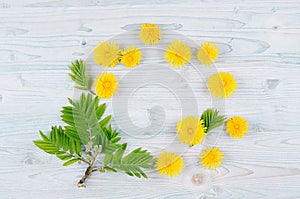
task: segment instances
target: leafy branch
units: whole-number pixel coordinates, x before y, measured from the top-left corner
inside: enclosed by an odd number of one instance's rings
[[[215,109],[211,108],[206,110],[202,113],[201,118],[204,122],[204,126],[206,127],[206,132],[204,133],[207,133],[213,129],[218,127],[224,124],[226,119],[227,118],[223,115],[219,115],[219,111]]]
[[[116,172],[120,170],[131,176],[148,178],[143,169],[153,168],[154,158],[148,151],[138,148],[125,155],[127,146],[127,143],[119,144],[120,139],[118,132],[112,128],[110,124],[111,116],[104,116],[106,108],[106,103],[100,104],[98,96],[92,96],[93,92],[89,90],[90,85],[86,73],[86,67],[83,61],[76,60],[70,68],[71,71],[70,76],[76,84],[75,88],[90,91],[89,95],[82,93],[78,101],[74,101],[69,98],[69,105],[62,108],[61,120],[67,124],[63,127],[59,127],[53,126],[48,137],[40,130],[41,140],[37,140],[33,141],[36,146],[47,153],[55,156],[64,161],[64,167],[77,162],[85,162],[88,166],[84,174],[78,183],[78,187],[86,187],[84,183],[91,173],[97,171],[102,172],[109,171]]]
[[[108,171],[118,172],[118,170],[123,171],[130,176],[143,177],[147,178],[147,176],[142,169],[152,168],[154,160],[152,155],[146,150],[138,148],[125,155],[127,143],[121,144],[117,143],[122,139],[118,135],[117,131],[112,129],[111,125],[109,123],[111,116],[103,117],[106,107],[105,103],[98,105],[99,101],[97,97],[93,97],[89,94],[82,94],[78,102],[69,99],[70,105],[63,107],[61,118],[66,124],[65,128],[59,127],[53,127],[48,138],[41,130],[40,133],[42,140],[35,140],[34,144],[41,149],[50,154],[55,155],[61,160],[66,161],[63,165],[67,166],[76,162],[83,162],[88,164],[87,170],[82,178],[78,181],[78,187],[85,187],[84,183],[91,173],[97,171],[103,172]],[[94,167],[99,154],[104,154],[104,158],[100,162],[100,167]]]
[[[70,106],[64,106],[61,112],[62,112],[61,119],[68,125],[65,126],[66,134],[74,139],[79,140],[86,144],[90,141],[95,142],[95,137],[100,136],[103,142],[101,145],[108,141],[105,138],[105,134],[102,129],[105,128],[110,121],[111,117],[110,115],[102,119],[104,113],[106,108],[106,104],[101,104],[99,107],[99,101],[98,97],[92,97],[91,94],[82,94],[80,97],[79,102],[75,102],[69,98]]]
[[[148,168],[152,168],[153,166],[153,156],[147,151],[140,148],[138,148],[134,150],[127,155],[124,156],[124,153],[127,147],[127,143],[121,145],[117,150],[112,153],[110,153],[106,154],[104,161],[104,168],[113,171],[121,170],[125,172],[127,174],[131,176],[135,176],[139,178],[142,176],[147,179],[147,175],[140,169],[142,168],[146,169]]]
[[[77,61],[73,62],[70,68],[71,73],[69,75],[73,81],[74,82],[78,85],[76,86],[74,87],[77,88],[81,90],[88,90],[89,88],[89,81],[86,74],[86,66],[83,60],[75,60]]]
[[[92,94],[95,95],[95,93],[91,90],[90,89],[91,84],[90,86],[89,80],[86,74],[86,65],[84,61],[82,60],[74,60],[76,61],[72,63],[70,67],[70,71],[69,75],[75,84],[74,88],[86,91],[88,91]]]
[[[68,137],[65,133],[65,131],[59,126],[60,127],[53,126],[51,131],[49,137],[45,135],[42,131],[40,131],[40,135],[42,139],[43,140],[35,140],[34,143],[37,147],[45,151],[46,153],[55,155],[60,159],[64,161],[66,161],[63,165],[63,166],[67,166],[76,162],[81,161],[88,163],[81,155],[82,151],[81,146],[81,142]]]

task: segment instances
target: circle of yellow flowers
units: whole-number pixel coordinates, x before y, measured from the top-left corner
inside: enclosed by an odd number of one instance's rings
[[[106,67],[114,67],[120,63],[128,68],[133,68],[140,64],[142,59],[142,52],[137,46],[129,46],[121,49],[119,44],[117,44],[113,41],[99,42],[93,51],[94,61],[99,65]],[[177,132],[179,140],[184,144],[192,146],[202,143],[208,131],[203,119],[192,116],[188,116],[177,123]],[[227,98],[236,91],[237,84],[233,75],[227,72],[220,72],[211,75],[208,81],[208,89],[214,97],[221,98]],[[193,55],[191,48],[185,43],[179,40],[175,40],[168,45],[165,51],[164,57],[167,63],[171,64],[175,68],[181,68],[191,61]],[[157,159],[156,164],[156,168],[159,174],[172,177],[180,174],[184,167],[184,162],[181,156],[177,153],[164,151]],[[118,82],[113,73],[104,72],[95,78],[95,93],[101,98],[110,98],[117,92]],[[219,56],[219,48],[215,43],[206,41],[197,48],[196,56],[197,60],[205,66],[211,66]],[[162,31],[157,25],[148,23],[140,25],[139,38],[145,45],[156,45],[162,38]],[[215,169],[221,165],[224,156],[218,147],[204,149],[200,155],[200,161],[201,165],[208,169]],[[226,130],[231,137],[241,139],[248,131],[248,123],[243,117],[235,116],[227,121]]]

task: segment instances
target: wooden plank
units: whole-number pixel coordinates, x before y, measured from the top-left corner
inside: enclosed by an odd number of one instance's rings
[[[173,198],[300,198],[300,154],[300,135],[299,102],[300,92],[299,81],[300,45],[300,9],[299,2],[295,0],[283,1],[265,1],[217,2],[156,0],[140,1],[101,1],[87,0],[65,1],[46,0],[8,1],[0,1],[0,160],[0,179],[2,183],[0,195],[4,198]],[[64,125],[60,120],[61,106],[67,104],[67,97],[76,96],[67,73],[70,62],[78,58],[87,59],[97,42],[113,38],[122,42],[123,46],[131,44],[143,45],[135,40],[139,23],[150,22],[159,24],[168,37],[159,44],[161,51],[157,54],[146,48],[142,49],[144,56],[142,64],[154,63],[170,69],[163,57],[163,50],[172,39],[177,37],[177,31],[184,38],[189,38],[197,45],[208,39],[215,42],[220,46],[221,54],[216,63],[218,71],[225,71],[233,73],[239,85],[236,93],[225,102],[225,107],[219,104],[227,116],[242,115],[249,121],[250,131],[242,141],[230,138],[223,127],[217,129],[207,136],[203,144],[189,149],[184,148],[183,156],[186,164],[184,171],[180,177],[171,179],[159,176],[157,172],[149,170],[149,180],[132,178],[120,173],[95,174],[88,181],[88,190],[77,189],[76,183],[85,170],[85,165],[73,165],[67,168],[61,166],[61,161],[42,152],[33,145],[32,140],[38,139],[38,129],[49,132],[51,124]],[[189,91],[183,89],[179,100],[168,89],[155,85],[140,86],[140,80],[151,78],[151,67],[147,73],[136,74],[136,80],[122,84],[123,88],[134,89],[141,86],[128,101],[129,112],[121,111],[112,120],[113,125],[119,129],[118,123],[132,123],[138,126],[128,133],[125,129],[120,129],[124,142],[129,142],[129,150],[143,145],[157,155],[165,148],[179,150],[181,146],[176,137],[176,123],[182,116],[181,103],[194,101],[188,97]],[[214,67],[206,68],[192,61],[197,64],[176,71],[188,82],[173,80],[180,88],[191,87],[198,102],[197,106],[188,106],[185,111],[194,113],[196,108],[199,112],[213,105],[210,94],[207,90],[206,82],[210,75],[217,71]],[[199,163],[199,155],[203,147],[217,145],[225,153],[224,164],[215,171],[204,170]],[[137,130],[161,119],[166,120],[160,132],[154,135],[142,134]],[[112,70],[119,79],[127,75],[129,69],[119,66]],[[198,173],[203,175],[204,182],[198,186],[192,183],[192,176]],[[94,78],[103,69],[94,66],[89,68],[89,74]],[[108,105],[108,113],[116,113],[116,108],[110,100],[104,100]],[[160,109],[152,108],[158,104],[164,109],[164,119]],[[158,78],[167,78],[161,74]],[[119,95],[124,94],[120,88]],[[125,118],[129,115],[132,121]],[[197,47],[193,46],[194,54]]]

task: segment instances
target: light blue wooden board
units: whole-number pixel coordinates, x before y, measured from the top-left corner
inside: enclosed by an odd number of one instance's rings
[[[300,198],[300,121],[299,117],[300,79],[300,4],[298,0],[280,1],[207,1],[178,1],[162,0],[137,1],[80,0],[72,1],[26,0],[0,1],[0,179],[2,183],[0,190],[0,198],[227,198]],[[38,129],[46,131],[54,124],[61,124],[59,113],[61,106],[67,104],[66,98],[74,96],[73,85],[67,74],[69,62],[79,58],[86,59],[96,43],[135,29],[143,22],[160,23],[163,29],[174,30],[199,43],[205,40],[214,41],[220,46],[222,53],[216,64],[219,71],[227,71],[234,74],[239,85],[237,92],[226,102],[225,111],[228,116],[243,115],[250,123],[250,133],[242,140],[233,140],[221,128],[217,133],[209,135],[205,141],[205,145],[217,144],[225,154],[224,165],[215,171],[207,171],[198,164],[201,146],[190,149],[183,155],[187,165],[181,176],[173,179],[159,176],[156,172],[149,172],[149,180],[132,178],[119,173],[93,174],[87,181],[88,189],[78,189],[75,184],[85,170],[85,165],[73,165],[67,168],[61,166],[61,162],[37,149],[31,141],[38,138]],[[160,136],[149,139],[138,139],[132,136],[124,135],[124,140],[130,142],[130,149],[139,146],[146,146],[156,152],[163,149],[165,145],[175,138],[174,127],[180,111],[180,107],[174,97],[162,89],[148,87],[139,91],[129,104],[130,113],[134,122],[140,125],[146,125],[149,118],[147,114],[155,100],[168,108],[167,125]],[[210,105],[205,85],[198,82],[197,76],[188,69],[186,73],[199,101],[204,101],[199,108],[203,109]],[[191,183],[191,177],[199,171],[204,177],[204,182],[201,186]],[[125,71],[120,67],[113,70],[119,78]],[[112,111],[111,104],[108,100],[108,112]]]

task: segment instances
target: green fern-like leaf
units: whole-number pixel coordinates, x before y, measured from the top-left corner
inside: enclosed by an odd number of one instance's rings
[[[121,137],[118,137],[118,133],[117,131],[112,129],[111,125],[107,126],[109,127],[102,127],[102,129],[104,133],[106,141],[104,142],[106,143],[105,147],[102,146],[102,153],[105,154],[110,154],[114,152],[114,151],[122,146],[119,144],[118,143],[121,139]],[[95,138],[95,144],[101,145],[103,144],[103,142],[101,136],[97,135]],[[103,122],[99,122],[102,123],[99,125],[103,124]],[[104,119],[102,121],[106,119],[104,117]]]
[[[218,127],[224,124],[226,117],[223,115],[219,115],[219,111],[215,109],[207,109],[202,113],[201,118],[204,122],[204,124],[206,128],[206,133],[207,133],[213,129]]]
[[[142,169],[154,168],[153,167],[154,160],[152,155],[147,150],[143,150],[140,148],[138,148],[134,150],[127,155],[124,156],[127,146],[126,142],[120,146],[114,153],[108,154],[105,156],[104,163],[105,168],[109,168],[106,170],[111,170],[113,169],[115,171],[120,170],[124,171],[127,175],[134,176],[138,177],[138,178],[142,177],[147,178],[147,175],[144,173]]]
[[[60,159],[64,161],[66,161],[63,166],[66,166],[74,163],[80,160],[80,158],[79,157],[82,151],[81,148],[81,142],[78,141],[71,138],[66,135],[64,130],[60,127],[53,126],[51,131],[49,137],[45,135],[41,130],[40,133],[42,140],[37,140],[33,141],[36,146],[47,153],[54,155],[55,155]]]
[[[75,88],[82,90],[88,90],[89,88],[89,81],[86,74],[86,66],[83,60],[75,60],[77,61],[73,62],[70,68],[71,73],[69,75],[71,78],[76,84]]]
[[[113,130],[110,124],[107,128],[103,128],[103,130],[106,136],[111,143],[116,143],[120,141],[121,139],[121,137],[118,137],[118,133],[117,130]]]
[[[87,144],[90,141],[92,141],[94,145],[102,145],[102,149],[105,150],[105,147],[109,145],[109,140],[106,132],[104,131],[110,120],[111,116],[109,116],[102,118],[106,108],[106,105],[104,104],[99,105],[99,101],[98,97],[92,97],[91,94],[82,94],[78,102],[75,102],[69,99],[71,105],[63,107],[61,118],[68,125],[65,126],[66,134],[73,139],[81,141],[83,144]]]

